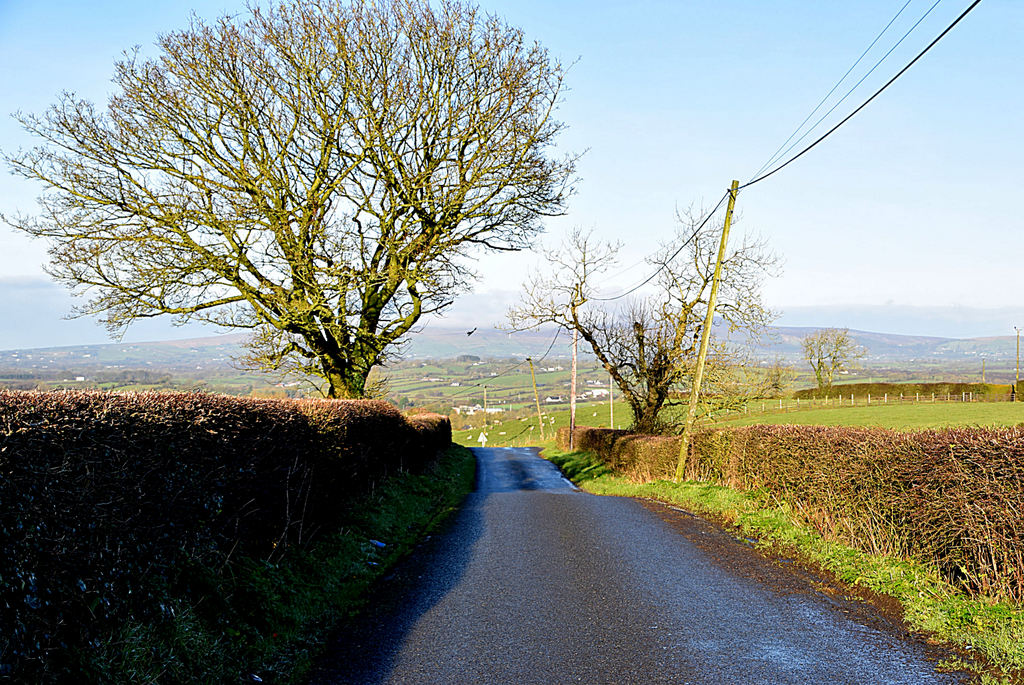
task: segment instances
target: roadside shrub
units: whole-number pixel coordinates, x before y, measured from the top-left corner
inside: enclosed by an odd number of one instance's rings
[[[752,426],[695,432],[686,461],[685,478],[763,493],[768,500],[788,506],[795,518],[817,530],[822,536],[874,553],[908,556],[934,564],[946,578],[972,594],[1024,602],[1024,431],[1020,428],[957,428],[906,433],[876,428],[813,426]],[[584,435],[593,429],[578,428],[577,444],[600,445],[595,451],[605,463],[636,482],[673,477],[680,439],[623,435],[596,440]]]
[[[418,413],[407,417],[408,422],[416,432],[419,440],[425,449],[439,451],[447,448],[452,442],[452,426],[449,416],[433,413]]]
[[[672,477],[678,458],[680,439],[674,436],[660,436],[633,434],[625,430],[583,427],[578,427],[575,433],[574,450],[596,452],[610,468],[635,482],[643,482]],[[560,449],[569,450],[569,429],[564,427],[557,432],[556,443]]]
[[[171,622],[176,611],[172,597],[198,597],[199,618],[215,620],[221,608],[214,586],[242,559],[273,562],[290,547],[306,545],[321,531],[336,526],[345,498],[367,490],[392,470],[422,468],[444,441],[442,429],[415,427],[387,403],[269,400],[180,393],[115,394],[94,392],[31,393],[0,390],[0,675],[24,681],[62,680],[73,674],[85,681],[93,680],[81,655],[111,638],[123,624],[159,626]]]

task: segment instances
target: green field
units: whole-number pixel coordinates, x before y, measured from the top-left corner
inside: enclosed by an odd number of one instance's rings
[[[866,406],[804,409],[744,416],[733,419],[701,423],[705,427],[723,427],[757,425],[802,425],[872,426],[901,430],[918,430],[956,426],[1011,426],[1024,424],[1024,403],[996,402],[955,403],[885,404]],[[554,431],[569,424],[569,412],[566,406],[553,411],[544,410],[545,439],[540,441],[536,414],[516,418],[492,419],[486,430],[489,446],[553,446]],[[578,405],[577,421],[580,426],[609,427],[608,403]],[[455,426],[454,437],[456,442],[469,446],[479,446],[478,438],[483,428],[481,418],[477,417],[471,428]],[[626,404],[615,402],[615,428],[628,428],[631,418]]]
[[[511,416],[497,419],[492,417],[486,430],[487,446],[553,446],[555,433],[559,428],[569,426],[569,407],[561,406],[557,409],[543,408],[544,440],[539,439],[539,424],[536,412],[516,412],[517,416]],[[579,403],[577,407],[577,423],[581,426],[609,427],[609,407],[606,401],[599,403]],[[482,419],[479,415],[471,418],[471,429],[458,421],[453,422],[453,441],[471,447],[479,446],[478,438],[483,429]],[[629,427],[631,419],[627,404],[616,401],[614,409],[615,427],[624,429]]]
[[[956,426],[1011,426],[1024,423],[1024,403],[995,402],[967,403],[880,404],[868,406],[803,409],[790,412],[751,415],[715,422],[715,426],[738,426],[764,424],[781,425],[818,425],[873,426],[901,430],[915,430]]]

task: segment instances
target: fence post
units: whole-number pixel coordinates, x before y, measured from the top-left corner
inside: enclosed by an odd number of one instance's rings
[[[885,393],[884,396],[884,403],[887,404],[887,393]]]
[[[919,403],[920,399],[919,397],[920,393],[916,393],[916,397],[915,402]]]
[[[867,399],[866,403],[869,407],[870,404],[870,401],[871,397],[869,392],[867,395]]]
[[[936,402],[935,401],[935,394],[933,391],[932,396],[932,403]]]

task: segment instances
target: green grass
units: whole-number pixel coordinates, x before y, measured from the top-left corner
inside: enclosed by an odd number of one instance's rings
[[[803,409],[785,413],[757,414],[743,415],[714,422],[713,426],[780,425],[874,426],[900,430],[915,430],[956,426],[1013,426],[1024,422],[1024,402],[926,403],[917,404],[911,403],[892,403],[867,406]]]
[[[1012,426],[1024,423],[1024,403],[994,402],[900,404],[893,403],[868,406],[802,409],[785,412],[743,415],[701,424],[710,427],[724,427],[769,424],[857,426],[874,426],[900,430],[917,430],[955,426]],[[553,447],[555,430],[569,425],[569,408],[564,405],[550,405],[543,408],[545,419],[545,440],[540,440],[535,412],[516,418],[493,418],[487,430],[488,446],[530,446]],[[609,412],[607,402],[579,404],[577,410],[577,425],[609,427]],[[482,418],[476,416],[453,420],[455,441],[475,447],[482,428]],[[628,405],[621,402],[615,402],[615,423],[617,428],[627,428],[631,421]],[[472,426],[469,430],[460,428],[467,423]]]
[[[632,483],[616,475],[589,453],[567,453],[546,449],[545,456],[561,468],[566,475],[585,490],[594,494],[651,498],[677,504],[724,521],[736,527],[740,535],[758,539],[758,546],[777,549],[833,572],[843,581],[895,597],[903,604],[906,619],[914,628],[933,633],[937,638],[984,655],[990,663],[978,663],[983,682],[1001,682],[1004,676],[1020,678],[1024,669],[1024,609],[1009,604],[967,597],[942,580],[937,572],[926,564],[906,559],[872,555],[824,539],[815,533],[796,525],[786,506],[772,506],[762,495],[704,483],[659,481],[643,484]]]
[[[554,446],[554,439],[557,429],[569,426],[569,408],[567,404],[543,406],[545,440],[540,440],[536,410],[519,412],[519,418],[500,415],[491,417],[490,424],[486,431],[489,447],[510,446]],[[609,407],[606,399],[602,402],[578,403],[577,408],[577,423],[581,426],[609,427]],[[480,415],[465,418],[453,418],[453,440],[462,444],[478,446],[478,437],[483,429]],[[614,413],[616,428],[627,428],[632,421],[627,404],[615,401]],[[471,429],[462,429],[465,424],[472,425]]]
[[[468,449],[455,445],[424,474],[400,474],[385,481],[370,495],[346,505],[348,513],[345,527],[307,550],[292,549],[276,564],[257,559],[237,560],[228,576],[211,569],[195,569],[190,576],[208,590],[204,595],[168,596],[169,620],[128,622],[117,639],[101,645],[86,657],[91,682],[255,682],[249,674],[260,676],[263,682],[302,683],[338,620],[359,610],[367,588],[453,512],[474,484],[475,461]]]

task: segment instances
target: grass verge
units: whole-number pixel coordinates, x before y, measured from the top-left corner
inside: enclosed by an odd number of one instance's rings
[[[404,473],[387,479],[369,495],[347,504],[346,525],[336,533],[322,536],[321,542],[308,549],[293,548],[276,564],[252,558],[233,561],[231,574],[217,569],[194,568],[186,574],[187,589],[168,587],[164,621],[127,622],[117,640],[100,645],[88,656],[88,681],[155,683],[188,682],[303,682],[337,621],[359,610],[365,590],[453,512],[473,486],[476,462],[468,449],[454,444],[423,474]]]
[[[787,505],[775,506],[758,492],[744,492],[705,483],[660,481],[638,484],[616,475],[590,453],[546,449],[543,455],[562,469],[563,473],[583,489],[594,494],[651,498],[680,505],[735,526],[741,535],[758,540],[757,546],[794,553],[806,563],[828,570],[845,582],[896,598],[902,604],[908,625],[980,657],[972,667],[978,671],[982,682],[1024,682],[1024,609],[1014,605],[967,596],[941,579],[936,571],[917,561],[872,555],[827,540],[795,523]]]

